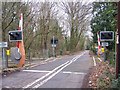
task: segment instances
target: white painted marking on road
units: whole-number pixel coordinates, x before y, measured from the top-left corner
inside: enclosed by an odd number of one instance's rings
[[[26,72],[39,73],[48,73],[52,71],[48,71],[38,70],[21,70],[25,72]],[[85,74],[87,73],[78,72],[74,72],[64,71],[61,73],[67,74],[71,74],[69,73],[74,74]]]
[[[102,62],[102,61],[99,57],[98,59]]]
[[[46,62],[50,60],[50,58],[49,58],[45,60]]]
[[[48,62],[46,61],[51,62],[55,61],[59,58],[56,58],[52,60],[49,59],[51,58],[49,58],[44,61]]]
[[[54,69],[52,71],[41,77],[42,77],[29,84],[28,85],[22,88],[28,88],[32,86],[33,86],[33,88],[37,88],[39,87],[45,83],[57,74],[62,70],[73,62],[73,60],[76,61],[77,59],[80,58],[81,56],[84,55],[86,52],[85,52],[79,56],[79,57],[77,56],[72,59],[72,60],[66,62],[67,62],[57,67]],[[37,82],[42,81],[38,85]],[[33,86],[34,84],[37,84],[37,85]],[[47,79],[46,77],[48,77]],[[51,75],[50,75],[51,74]],[[50,76],[49,76],[50,75]],[[45,79],[46,78],[46,79]],[[42,80],[43,80],[43,81]]]
[[[69,61],[68,61],[63,64],[57,67],[50,72],[38,79],[24,87],[22,88],[28,88],[34,84],[48,76],[54,72],[61,67],[67,64]]]
[[[66,67],[72,63],[73,63],[73,60],[75,60],[75,61],[83,55],[85,54],[85,53],[79,56],[74,57],[70,62],[61,68],[50,76],[49,77],[42,81],[38,84],[33,87],[33,88],[37,88],[43,85],[44,84],[53,77],[61,71]]]
[[[79,58],[79,56],[74,57],[71,61],[74,62],[78,59],[76,58]]]
[[[48,62],[53,62],[57,60],[58,59],[55,59]]]
[[[63,71],[64,74],[85,74],[87,73],[79,72],[75,72]]]
[[[36,70],[21,70],[25,72],[29,72],[40,73],[45,73],[43,72],[47,73],[52,71],[48,71]]]
[[[93,59],[94,66],[96,66],[96,62],[94,56]]]
[[[74,62],[79,58],[84,55],[87,51],[84,52],[80,55],[79,55],[72,59],[73,63]],[[77,58],[77,59],[76,60],[76,58]]]
[[[57,74],[61,71],[66,67],[72,63],[72,61],[70,62],[61,68],[50,76],[38,84],[33,87],[33,88],[37,88],[44,84],[45,83]]]

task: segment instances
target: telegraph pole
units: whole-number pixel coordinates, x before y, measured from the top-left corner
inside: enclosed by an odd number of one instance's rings
[[[118,5],[118,9],[117,20],[117,35],[116,48],[117,53],[116,58],[116,78],[118,78],[118,76],[120,73],[120,2],[119,0],[117,7]]]

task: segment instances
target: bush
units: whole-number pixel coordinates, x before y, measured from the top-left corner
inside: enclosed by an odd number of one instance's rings
[[[120,75],[119,76],[118,80],[117,78],[116,80],[115,73],[114,68],[113,70],[111,66],[110,68],[110,64],[107,68],[106,66],[106,69],[103,74],[99,77],[97,83],[97,87],[102,89],[107,88],[114,88],[118,90],[120,90]]]
[[[112,79],[111,86],[111,88],[115,88],[119,90],[120,90],[120,74],[118,79],[113,78],[115,79]]]

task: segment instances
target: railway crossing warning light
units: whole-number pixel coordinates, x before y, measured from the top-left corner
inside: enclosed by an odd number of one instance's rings
[[[17,41],[22,41],[22,31],[16,30],[14,31],[9,31],[9,40],[10,42]]]
[[[100,31],[100,41],[113,41],[114,39],[114,32],[112,31]]]
[[[51,42],[51,44],[58,44],[58,39],[57,38],[53,39],[52,37]]]

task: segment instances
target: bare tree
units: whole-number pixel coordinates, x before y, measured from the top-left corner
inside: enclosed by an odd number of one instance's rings
[[[67,20],[65,21],[68,25],[70,32],[70,47],[71,51],[76,49],[75,48],[75,46],[76,48],[79,43],[81,36],[87,29],[86,29],[88,21],[88,17],[91,11],[91,5],[86,5],[81,2],[83,1],[78,1],[80,2],[62,2],[60,6],[64,11],[66,14]]]

